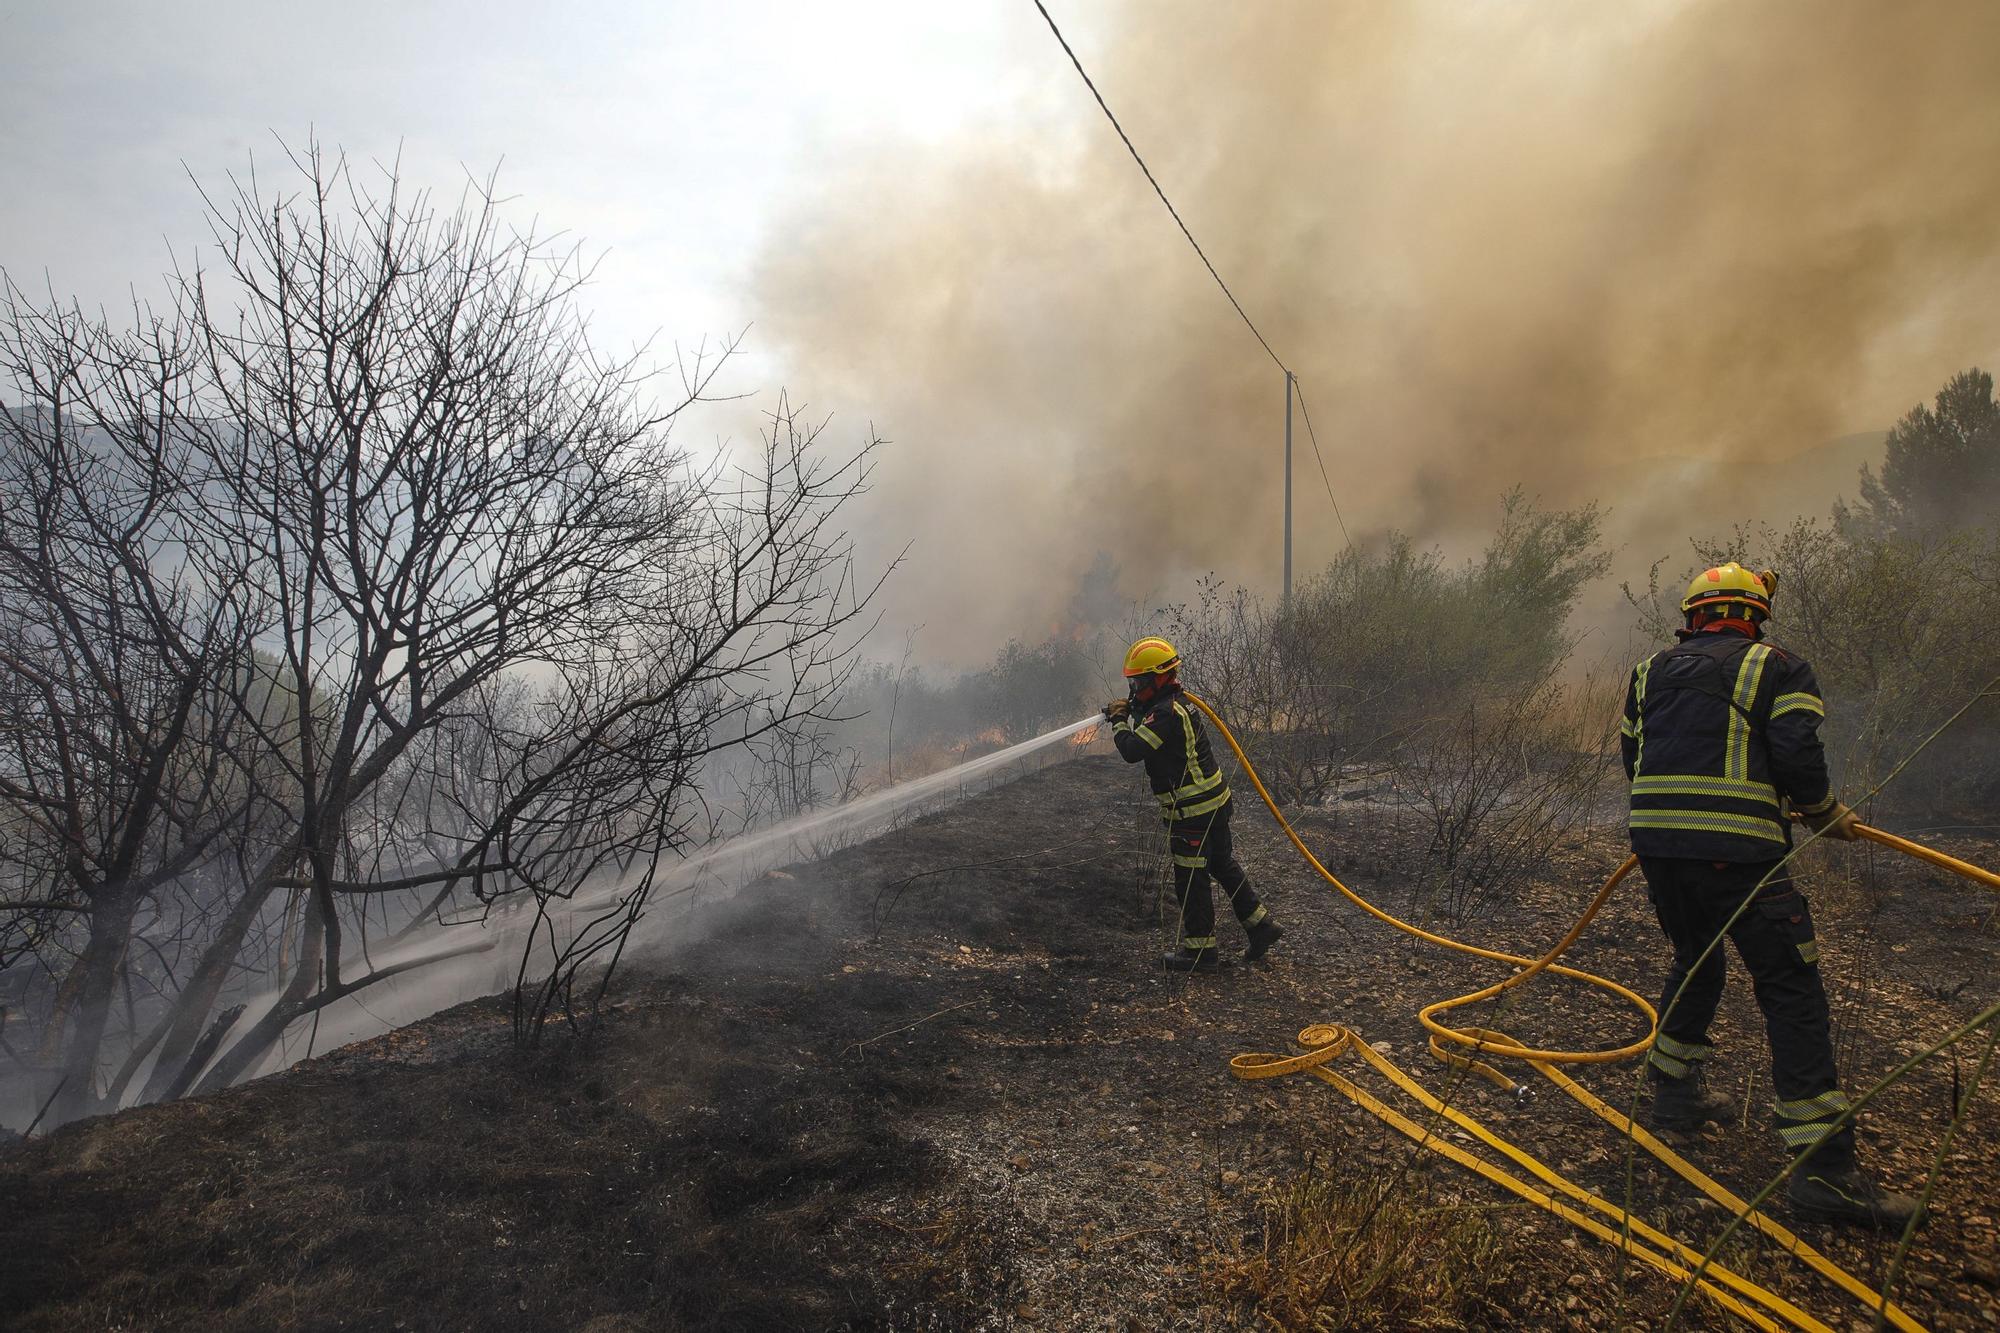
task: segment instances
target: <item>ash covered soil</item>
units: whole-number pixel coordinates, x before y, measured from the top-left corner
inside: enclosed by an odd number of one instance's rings
[[[1235,818],[1239,852],[1289,935],[1264,963],[1205,978],[1168,978],[1151,965],[1173,936],[1160,835],[1132,770],[1101,754],[1066,762],[698,909],[673,927],[676,943],[621,970],[597,1035],[515,1053],[504,1000],[484,1000],[224,1093],[87,1121],[0,1153],[0,1326],[23,1329],[334,1329],[1199,1328],[1268,1325],[1239,1279],[1266,1244],[1269,1207],[1307,1172],[1348,1185],[1395,1181],[1398,1199],[1437,1216],[1436,1242],[1479,1228],[1483,1282],[1426,1326],[1654,1327],[1664,1322],[1674,1287],[1600,1243],[1414,1147],[1313,1078],[1236,1082],[1226,1062],[1243,1050],[1285,1050],[1306,1023],[1342,1022],[1504,1134],[1609,1198],[1625,1193],[1624,1157],[1613,1133],[1542,1081],[1525,1104],[1424,1058],[1416,1009],[1498,978],[1500,969],[1414,942],[1368,920],[1318,882],[1242,789]],[[2000,993],[1994,897],[1873,848],[1833,849],[1809,879],[1847,1085],[1856,1091]],[[2000,1324],[2000,1100],[1988,1082],[1955,1140],[1898,1296],[1927,1326],[1978,1329]],[[1746,1110],[1690,1153],[1744,1195],[1777,1171],[1761,1023],[1733,957],[1715,1078]],[[1533,954],[1559,936],[1623,852],[1615,821],[1552,851],[1539,880],[1454,934]],[[1866,1155],[1891,1185],[1918,1185],[1978,1061],[1932,1061],[1884,1096],[1862,1127]],[[1391,910],[1406,909],[1425,836],[1414,824],[1356,805],[1302,821],[1322,859]],[[1537,982],[1488,1022],[1532,1043],[1610,1046],[1633,1040],[1636,1016],[1567,982]],[[1664,943],[1639,890],[1621,891],[1568,960],[1654,993]],[[1737,1265],[1841,1329],[1869,1326],[1860,1306],[1761,1242],[1733,1252]],[[1641,1210],[1699,1246],[1725,1218],[1642,1156],[1631,1186]],[[1807,1223],[1799,1232],[1869,1281],[1887,1269],[1894,1242]],[[1578,1075],[1615,1104],[1630,1099],[1636,1065]],[[1938,836],[1939,846],[1988,865],[2000,862],[1993,842]],[[1726,1326],[1713,1307],[1693,1307],[1692,1326]]]

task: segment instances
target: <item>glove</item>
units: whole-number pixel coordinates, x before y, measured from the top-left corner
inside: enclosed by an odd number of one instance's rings
[[[1842,841],[1856,841],[1860,835],[1855,829],[1859,822],[1858,817],[1851,808],[1836,800],[1826,810],[1814,815],[1801,815],[1802,820],[1817,833],[1822,836]]]
[[[1114,723],[1125,718],[1129,714],[1130,704],[1128,699],[1115,699],[1104,705],[1102,712],[1106,718]]]

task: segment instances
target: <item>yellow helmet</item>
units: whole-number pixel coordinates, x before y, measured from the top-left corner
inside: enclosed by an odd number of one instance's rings
[[[1683,613],[1693,613],[1697,608],[1739,606],[1753,609],[1762,618],[1771,614],[1771,597],[1777,582],[1776,572],[1753,572],[1734,561],[1704,571],[1692,580],[1681,605]]]
[[[1179,654],[1168,641],[1157,637],[1146,637],[1133,643],[1126,656],[1123,671],[1126,678],[1175,670],[1180,664]]]

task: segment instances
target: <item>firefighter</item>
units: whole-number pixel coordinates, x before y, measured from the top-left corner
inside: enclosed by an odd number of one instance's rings
[[[1659,1008],[1663,1018],[1648,1060],[1653,1128],[1688,1133],[1729,1114],[1732,1099],[1707,1089],[1708,1034],[1723,989],[1725,963],[1718,936],[1726,930],[1753,983],[1770,1044],[1778,1136],[1790,1155],[1809,1154],[1788,1181],[1793,1208],[1812,1216],[1884,1227],[1901,1226],[1915,1213],[1916,1200],[1881,1188],[1858,1167],[1853,1123],[1833,1124],[1850,1105],[1839,1085],[1810,909],[1785,863],[1791,845],[1786,806],[1821,836],[1853,841],[1856,815],[1833,795],[1818,729],[1824,709],[1813,671],[1804,660],[1762,640],[1778,576],[1730,562],[1697,575],[1686,592],[1679,643],[1636,664],[1628,684],[1620,730],[1623,761],[1630,784],[1630,834],[1656,914],[1673,950]]]
[[[1210,878],[1219,881],[1248,937],[1245,960],[1257,961],[1285,934],[1258,899],[1243,868],[1234,857],[1229,824],[1231,792],[1195,708],[1184,701],[1177,678],[1180,656],[1167,640],[1151,637],[1134,642],[1123,664],[1129,697],[1105,705],[1117,750],[1127,762],[1143,763],[1169,833],[1180,919],[1180,946],[1160,960],[1169,971],[1214,972],[1220,967]]]

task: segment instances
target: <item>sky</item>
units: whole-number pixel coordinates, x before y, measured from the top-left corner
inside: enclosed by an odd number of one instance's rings
[[[689,438],[744,437],[780,389],[824,415],[835,446],[883,435],[875,488],[855,516],[865,561],[910,552],[883,605],[888,643],[920,624],[919,657],[969,666],[1010,637],[1050,633],[1100,550],[1139,605],[1186,597],[1203,571],[1272,591],[1279,563],[1283,379],[1187,247],[1028,0],[989,3],[435,4],[97,4],[77,0],[0,9],[0,265],[18,282],[114,307],[204,237],[199,193],[311,136],[444,193],[495,170],[516,214],[577,237],[600,262],[586,298],[601,345],[691,346],[748,328],[746,351],[718,387],[752,396],[685,425]],[[1614,556],[1628,570],[1744,519],[1823,511],[1885,428],[1959,369],[2000,361],[2000,78],[2000,6],[1977,0],[1882,6],[1688,0],[1356,3],[1050,2],[1049,7],[1206,251],[1301,383],[1344,528],[1298,423],[1297,516],[1300,573],[1396,527],[1455,554],[1474,549],[1516,483],[1547,505],[1606,504]]]
[[[1067,91],[1015,8],[886,0],[839,6],[754,0],[563,7],[531,3],[362,3],[328,6],[213,0],[194,5],[27,2],[0,9],[0,173],[9,181],[0,264],[87,300],[117,304],[135,284],[143,293],[204,230],[195,181],[209,187],[312,136],[366,161],[401,162],[405,178],[443,193],[494,171],[518,213],[574,236],[602,260],[590,302],[600,336],[612,344],[661,336],[690,342],[754,324],[744,271],[764,244],[787,185],[828,157],[887,139],[934,145],[977,125],[1055,114],[1050,91]]]

